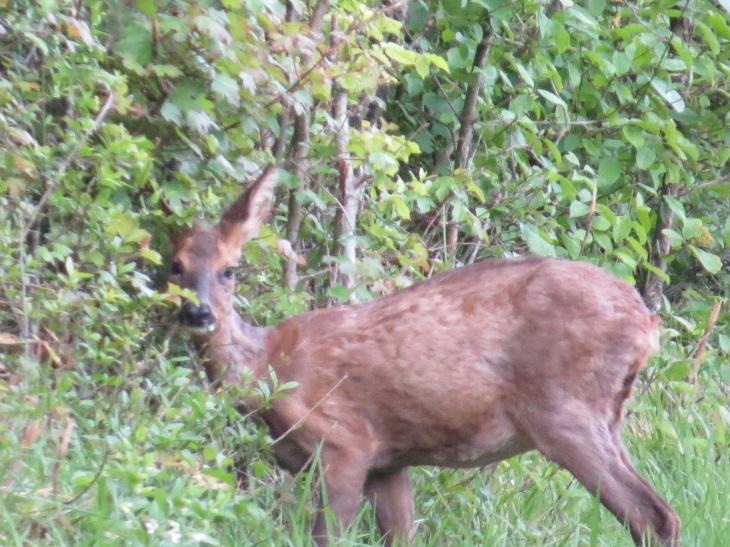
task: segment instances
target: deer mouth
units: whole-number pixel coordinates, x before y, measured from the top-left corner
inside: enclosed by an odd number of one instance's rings
[[[190,325],[183,321],[179,322],[183,328],[188,332],[194,335],[199,336],[209,335],[215,331],[216,327],[216,323],[211,323],[206,326],[202,326]]]

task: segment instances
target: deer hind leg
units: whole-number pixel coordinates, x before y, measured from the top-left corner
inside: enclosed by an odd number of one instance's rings
[[[365,493],[375,510],[377,520],[380,531],[385,537],[384,543],[386,547],[390,547],[394,542],[398,545],[404,545],[410,542],[413,536],[414,504],[410,477],[407,467],[394,472],[385,474],[376,474],[369,476],[365,484]]]
[[[660,516],[660,519],[655,519],[651,522],[651,526],[660,545],[667,545],[673,547],[677,547],[680,543],[679,535],[680,523],[679,517],[664,500],[656,492],[640,474],[636,471],[630,461],[629,455],[621,439],[619,427],[614,427],[611,431],[614,437],[614,443],[618,448],[619,454],[624,467],[629,474],[633,476],[633,480],[641,485],[646,493],[647,492],[646,498],[654,509],[654,512]],[[634,539],[637,543],[640,541],[635,534]]]
[[[350,448],[333,447],[325,445],[322,449],[321,456],[325,490],[322,497],[320,507],[313,530],[313,537],[318,547],[328,547],[330,543],[328,537],[328,525],[325,511],[329,510],[334,518],[332,522],[332,534],[338,538],[350,524],[356,513],[361,501],[365,481],[370,462],[370,453],[366,451]]]
[[[571,403],[567,403],[562,409],[540,413],[541,419],[522,423],[543,455],[568,470],[593,494],[599,494],[602,504],[614,514],[618,520],[628,527],[636,545],[659,545],[663,547],[677,547],[679,543],[679,517],[669,506],[638,473],[631,464],[626,450],[620,437],[619,425],[615,418],[601,419],[595,417],[595,410],[587,407],[566,412]]]

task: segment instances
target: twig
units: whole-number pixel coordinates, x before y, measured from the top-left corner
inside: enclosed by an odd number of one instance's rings
[[[349,377],[345,375],[326,393],[298,420],[288,429],[281,435],[271,442],[271,446],[275,445],[303,423],[305,419],[309,417],[325,400],[329,396]],[[339,424],[335,423],[332,427],[335,427]]]
[[[715,186],[718,186],[730,182],[730,173],[723,176],[706,182],[698,184],[688,188],[685,188],[677,192],[677,196],[681,197],[699,190]]]
[[[105,452],[100,466],[91,482],[70,499],[63,502],[64,505],[70,505],[76,501],[88,491],[90,490],[100,477],[107,462],[111,450],[107,447]]]
[[[703,334],[698,343],[693,356],[693,361],[691,369],[685,381],[689,383],[695,384],[701,358],[710,335],[716,323],[720,311],[722,307],[723,301],[721,300],[717,300],[710,314],[707,325]]]
[[[597,191],[597,184],[593,183],[592,186],[592,196],[589,214],[588,217],[585,234],[583,240],[581,244],[581,250],[585,247],[586,243],[591,231],[596,209]]]
[[[66,419],[66,425],[57,452],[56,461],[51,472],[53,489],[54,496],[58,490],[58,477],[62,460],[63,460],[67,452],[76,423],[71,417],[67,416]]]

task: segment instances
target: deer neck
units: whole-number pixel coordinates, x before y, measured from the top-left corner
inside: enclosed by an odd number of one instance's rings
[[[265,342],[269,329],[265,327],[256,327],[247,323],[236,313],[232,312],[225,320],[219,322],[214,332],[206,336],[204,355],[204,366],[209,380],[214,383],[241,385],[247,376],[256,379],[265,376],[267,369],[266,346]]]

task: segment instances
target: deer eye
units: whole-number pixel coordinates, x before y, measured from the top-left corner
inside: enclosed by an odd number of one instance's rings
[[[228,279],[232,279],[233,278],[235,273],[235,269],[232,267],[228,267],[223,270],[223,274],[224,278]]]
[[[174,276],[183,274],[183,268],[182,264],[178,261],[176,261],[172,263],[170,271],[170,275]]]

